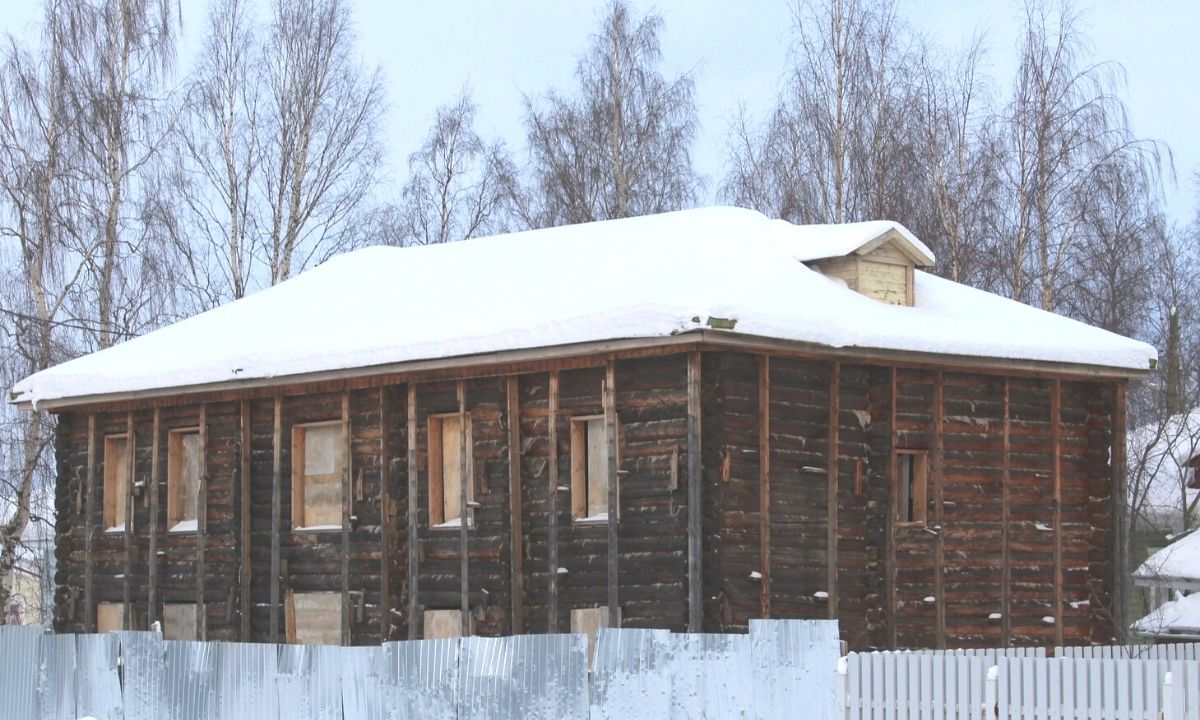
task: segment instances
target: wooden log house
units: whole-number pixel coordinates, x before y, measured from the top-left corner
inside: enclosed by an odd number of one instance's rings
[[[581,631],[616,625],[700,632],[744,631],[751,618],[836,618],[851,649],[1101,643],[1113,637],[1123,459],[1126,380],[1153,366],[1151,347],[929,275],[932,253],[901,226],[885,222],[801,228],[745,210],[713,208],[417,248],[375,248],[338,257],[277,287],[24,380],[13,391],[14,402],[58,414],[56,630],[84,632],[161,623],[167,638],[368,644],[393,639]]]

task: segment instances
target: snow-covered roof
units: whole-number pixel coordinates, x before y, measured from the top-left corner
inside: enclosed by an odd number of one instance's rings
[[[1133,574],[1136,584],[1184,588],[1200,589],[1200,531],[1195,530],[1175,540],[1169,545],[1152,554]]]
[[[1185,636],[1189,638],[1200,636],[1200,592],[1185,596],[1180,596],[1166,602],[1133,624],[1132,629],[1139,635],[1157,637]]]
[[[797,226],[782,220],[776,220],[779,242],[792,257],[803,262],[808,262],[869,252],[885,242],[892,242],[919,267],[932,267],[935,263],[935,256],[929,248],[900,223],[880,220],[841,224],[811,225],[799,226],[803,232],[797,232]]]
[[[105,350],[61,364],[24,379],[13,388],[14,402],[62,406],[90,397],[202,387],[373,366],[625,339],[655,339],[708,328],[709,317],[737,321],[733,330],[707,330],[826,346],[1097,366],[1131,374],[1146,370],[1156,354],[1152,346],[919,271],[915,275],[915,307],[888,305],[864,296],[796,260],[808,237],[827,247],[835,230],[792,225],[743,208],[710,208],[524,232],[441,245],[404,248],[374,247],[343,254],[284,283]],[[853,243],[869,234],[852,227]]]

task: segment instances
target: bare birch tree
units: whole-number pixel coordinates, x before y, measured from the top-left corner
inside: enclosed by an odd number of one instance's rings
[[[1080,30],[1080,18],[1070,5],[1030,0],[1025,7],[1025,26],[1013,96],[1003,114],[1005,154],[1004,175],[1008,219],[1003,232],[1009,239],[1007,293],[1015,299],[1033,301],[1045,309],[1058,309],[1072,256],[1077,227],[1081,223],[1079,194],[1088,190],[1092,176],[1108,164],[1123,159],[1125,170],[1155,176],[1162,165],[1159,145],[1135,138],[1128,126],[1124,105],[1115,93],[1120,68],[1112,64],[1092,64],[1086,59],[1087,40]]]
[[[256,284],[256,263],[261,256],[261,237],[253,184],[261,163],[260,96],[262,86],[261,53],[248,0],[217,0],[209,8],[207,35],[198,61],[186,86],[184,110],[176,136],[169,185],[171,197],[177,200],[164,210],[164,215],[177,214],[177,224],[168,223],[178,263],[173,270],[178,282],[189,293],[193,309],[202,310],[247,295]]]
[[[66,90],[74,119],[75,143],[80,152],[81,198],[92,217],[77,252],[88,261],[91,294],[84,302],[95,308],[96,330],[92,341],[102,349],[158,323],[155,313],[161,305],[152,294],[163,287],[157,278],[164,253],[151,245],[154,239],[143,212],[149,178],[168,135],[174,117],[167,96],[175,57],[175,36],[178,18],[169,0],[62,0],[58,14],[65,58]]]
[[[465,90],[454,102],[438,109],[426,140],[409,158],[409,178],[404,186],[399,206],[393,209],[392,220],[383,222],[383,227],[390,227],[390,236],[384,239],[389,245],[435,244],[508,231],[512,218],[511,207],[516,170],[501,141],[486,142],[476,131],[474,125],[477,108],[471,99],[469,91]]]
[[[933,222],[917,144],[922,139],[919,119],[924,46],[897,20],[892,0],[802,0],[796,5],[794,21],[796,44],[784,87],[775,107],[761,127],[744,112],[735,124],[729,140],[729,170],[720,192],[728,201],[762,210],[770,215],[804,223],[838,223],[867,219],[889,218],[899,220],[921,235]]]
[[[664,21],[657,14],[635,19],[627,3],[619,1],[608,5],[590,49],[577,65],[578,95],[570,98],[551,91],[541,102],[527,99],[525,122],[533,175],[533,206],[523,208],[524,221],[531,226],[549,226],[642,215],[684,208],[693,203],[701,182],[692,166],[691,151],[697,126],[692,77],[664,78],[659,37]]]
[[[262,150],[262,175],[259,183],[267,210],[264,221],[266,257],[272,285],[282,281],[311,264],[351,245],[358,231],[353,221],[376,186],[381,157],[377,128],[385,106],[380,70],[367,72],[354,60],[354,36],[349,8],[343,0],[275,0],[265,53],[266,91],[259,130]]]
[[[0,284],[0,380],[4,387],[69,356],[69,339],[58,330],[63,325],[71,326],[69,299],[84,269],[77,256],[67,252],[76,231],[76,178],[71,109],[66,101],[63,38],[56,5],[48,6],[40,49],[36,55],[21,47],[14,38],[8,38],[0,63]],[[6,620],[15,566],[31,522],[52,519],[48,496],[52,496],[53,480],[49,451],[55,423],[43,412],[22,413],[4,402],[0,409],[0,624]]]

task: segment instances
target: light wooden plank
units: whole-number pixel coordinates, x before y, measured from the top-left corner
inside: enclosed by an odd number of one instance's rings
[[[515,635],[524,633],[524,578],[523,561],[524,557],[523,512],[523,494],[521,472],[520,415],[519,381],[517,374],[506,377],[506,410],[508,426],[508,459],[510,514],[509,520],[511,541],[509,545],[511,603],[511,632]]]
[[[688,631],[694,633],[702,632],[704,624],[702,574],[703,518],[701,456],[701,354],[697,352],[688,354],[687,377],[688,399],[687,449],[688,517],[688,610]],[[616,469],[615,420],[610,419],[615,413],[615,387],[610,364],[609,379],[609,402],[606,412],[610,458],[610,485],[619,485]],[[610,622],[613,627],[619,627],[619,610],[616,606],[615,557],[611,561],[614,580],[610,593]],[[610,542],[616,543],[616,526],[611,514],[617,511],[616,488],[610,488],[610,496],[613,500],[610,509]]]

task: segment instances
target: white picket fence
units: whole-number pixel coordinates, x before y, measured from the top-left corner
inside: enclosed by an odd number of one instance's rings
[[[1044,650],[1023,648],[946,651],[886,652],[850,653],[839,666],[847,719],[971,719],[1088,720],[1095,717],[1113,720],[1200,720],[1200,663],[1195,659],[1200,643],[1189,648],[1164,646],[1140,648],[1144,656],[1128,659],[1129,648],[1087,648],[1088,657],[1046,657]],[[1083,648],[1064,649],[1070,654],[1083,655]]]

